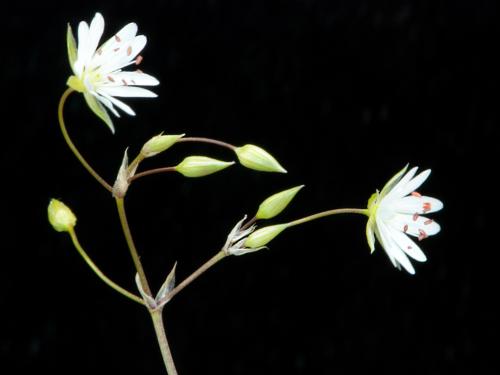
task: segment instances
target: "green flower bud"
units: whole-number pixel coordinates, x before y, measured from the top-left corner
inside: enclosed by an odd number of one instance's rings
[[[166,150],[176,143],[179,139],[186,134],[174,135],[165,135],[161,134],[156,136],[155,136],[146,142],[142,148],[141,153],[145,158],[151,157],[156,155]]]
[[[241,164],[246,167],[250,169],[267,172],[271,172],[288,173],[278,162],[273,156],[263,149],[254,145],[248,144],[241,147],[235,148],[236,154]]]
[[[230,166],[234,164],[234,162],[226,162],[203,156],[190,156],[185,158],[182,162],[175,167],[176,171],[182,174],[187,177],[200,177],[208,175],[217,172]]]
[[[269,197],[260,204],[256,217],[258,219],[269,219],[274,217],[283,211],[295,196],[305,185],[301,185],[275,194]]]
[[[56,231],[61,232],[66,232],[72,229],[76,224],[77,219],[70,209],[62,202],[56,199],[51,199],[48,208],[48,218],[50,223]]]
[[[288,224],[279,224],[265,227],[257,230],[247,237],[246,242],[245,240],[244,246],[248,248],[260,248],[266,245],[284,230],[287,228]]]

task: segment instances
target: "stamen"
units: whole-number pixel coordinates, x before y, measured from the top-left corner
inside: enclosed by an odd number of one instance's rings
[[[143,58],[141,55],[138,55],[135,60],[135,64],[138,65],[142,62]]]
[[[432,223],[434,221],[431,219],[429,219],[425,221],[424,224],[424,225],[428,225]]]
[[[423,204],[423,212],[425,213],[431,210],[431,203],[427,202]]]
[[[427,234],[424,230],[420,229],[419,228],[419,233],[418,240],[421,241],[424,239],[425,239],[429,236]]]
[[[419,214],[418,213],[414,213],[413,217],[413,221],[417,221],[419,217]]]
[[[134,81],[133,79],[131,80],[132,84],[136,85],[135,79]]]
[[[124,80],[126,79],[122,79],[123,84],[126,86],[128,86],[128,83]]]
[[[121,38],[117,35],[115,35],[115,39],[117,42],[121,42]]]
[[[421,197],[423,196],[419,193],[415,191],[411,193],[412,196],[420,198]]]
[[[408,229],[408,224],[405,224],[403,228],[403,232],[406,233]]]
[[[119,46],[118,48],[116,48],[112,51],[116,52],[120,50]]]
[[[132,53],[132,47],[130,46],[128,46],[127,51],[127,56],[130,56]]]
[[[107,76],[107,78],[109,81],[114,83],[115,81],[111,76]]]
[[[412,249],[412,246],[407,246],[407,249],[410,250]]]

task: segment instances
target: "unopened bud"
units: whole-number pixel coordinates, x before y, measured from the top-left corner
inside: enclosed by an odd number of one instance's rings
[[[246,242],[245,240],[244,246],[250,248],[260,248],[266,245],[284,230],[287,228],[288,224],[278,224],[276,225],[268,226],[257,230],[247,237]]]
[[[241,164],[246,167],[250,169],[267,172],[271,172],[288,173],[279,163],[273,156],[263,149],[254,145],[248,144],[241,147],[235,148],[236,154]]]
[[[175,167],[176,171],[187,177],[200,177],[208,175],[217,172],[230,166],[234,164],[234,162],[226,162],[203,156],[190,156],[185,158],[182,162]]]
[[[145,158],[151,157],[156,155],[166,150],[178,141],[178,139],[182,138],[185,134],[175,135],[165,135],[161,134],[151,138],[151,139],[146,142],[142,148],[141,153]]]
[[[301,185],[275,194],[269,197],[260,204],[256,217],[258,219],[269,219],[276,216],[283,211],[295,196],[305,185]]]
[[[55,230],[59,232],[66,232],[71,230],[75,226],[77,221],[76,216],[72,213],[71,209],[62,202],[56,199],[51,199],[51,200],[48,206],[48,218],[50,223]]]

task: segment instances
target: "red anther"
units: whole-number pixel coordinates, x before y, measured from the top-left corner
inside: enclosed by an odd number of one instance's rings
[[[138,55],[135,60],[135,64],[138,65],[142,62],[143,58],[141,55]]]
[[[117,35],[115,35],[115,39],[117,42],[121,42],[121,38]]]
[[[107,78],[109,81],[114,83],[115,81],[111,76],[107,76]]]
[[[120,50],[119,46],[118,48],[113,49],[114,52],[118,52]]]
[[[424,225],[428,225],[432,223],[434,221],[431,219],[429,219],[425,221],[424,224]]]
[[[130,46],[128,46],[127,51],[127,56],[130,56],[132,53],[132,47]]]
[[[405,224],[403,228],[403,232],[406,233],[408,229],[408,224]]]
[[[128,86],[128,83],[124,80],[126,79],[122,79],[123,84],[126,86]]]
[[[427,234],[424,230],[420,229],[419,228],[419,233],[418,240],[421,241],[424,239],[425,239],[429,236]]]
[[[415,191],[411,193],[412,196],[420,198],[421,197],[423,196],[419,193]]]
[[[431,210],[431,203],[427,202],[423,204],[423,212],[425,213]]]
[[[414,213],[413,216],[413,221],[417,221],[419,217],[419,214],[418,213]]]
[[[407,249],[410,250],[412,249],[412,246],[407,246]]]

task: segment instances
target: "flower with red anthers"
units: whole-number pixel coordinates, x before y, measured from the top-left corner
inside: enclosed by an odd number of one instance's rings
[[[373,194],[368,203],[368,214],[369,218],[366,229],[366,233],[371,252],[375,250],[375,236],[395,267],[402,268],[414,275],[415,271],[408,257],[420,262],[426,262],[426,257],[420,248],[409,236],[415,237],[420,241],[440,231],[440,226],[433,220],[421,215],[438,211],[443,208],[443,204],[440,200],[419,194],[416,190],[430,176],[431,170],[425,170],[416,176],[417,166],[407,172],[408,165],[389,181],[380,192]]]
[[[157,79],[139,70],[131,71],[123,71],[122,69],[131,65],[139,65],[143,58],[139,54],[146,45],[147,40],[144,35],[137,35],[138,26],[134,23],[130,23],[125,26],[106,42],[98,47],[104,28],[104,19],[100,13],[96,13],[90,25],[83,21],[78,24],[78,44],[77,46],[70,26],[68,25],[67,43],[70,64],[74,74],[68,80],[68,86],[79,92],[83,93],[88,105],[108,126],[114,133],[114,126],[105,108],[112,112],[115,116],[120,117],[116,107],[133,116],[135,112],[126,104],[115,97],[156,97],[157,95],[151,91],[138,86],[154,86],[160,84]]]

